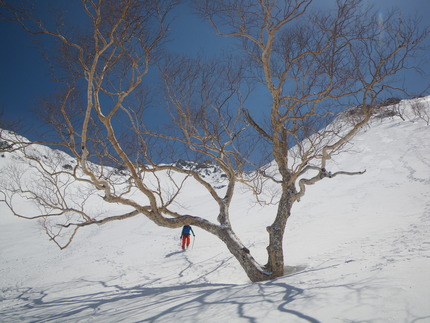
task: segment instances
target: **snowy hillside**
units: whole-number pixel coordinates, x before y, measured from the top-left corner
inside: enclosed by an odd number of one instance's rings
[[[287,226],[285,253],[290,275],[271,281],[251,284],[236,261],[222,243],[204,231],[194,228],[196,238],[191,248],[183,254],[179,246],[180,231],[157,227],[142,216],[101,226],[88,227],[80,231],[71,245],[62,251],[49,241],[38,223],[12,217],[4,205],[0,205],[0,322],[300,322],[430,322],[430,127],[426,121],[410,114],[410,105],[420,102],[426,105],[430,114],[430,98],[400,102],[401,116],[377,118],[354,139],[351,151],[334,159],[329,169],[366,170],[365,175],[327,179],[309,188],[301,202],[297,204]],[[233,224],[242,240],[253,253],[264,248],[267,243],[265,234],[261,231],[274,213],[275,208],[255,205],[246,191],[239,191],[232,206]],[[191,189],[185,205],[195,214],[210,215],[214,212],[210,202],[195,189]],[[11,162],[13,153],[5,153],[0,159],[0,169]],[[256,253],[257,260],[264,262],[264,254]]]

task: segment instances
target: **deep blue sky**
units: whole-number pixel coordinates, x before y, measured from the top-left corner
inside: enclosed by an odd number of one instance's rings
[[[37,126],[36,117],[32,112],[37,106],[37,102],[41,97],[51,94],[55,85],[50,78],[49,70],[46,63],[42,58],[31,39],[30,35],[26,34],[18,25],[0,20],[0,43],[3,47],[0,51],[0,108],[5,119],[23,119],[26,127]],[[216,36],[210,25],[193,16],[188,5],[183,3],[176,11],[176,20],[172,27],[171,40],[169,44],[170,49],[179,53],[207,53],[220,52],[226,45],[226,40]],[[366,0],[370,3],[374,3],[383,15],[390,7],[398,7],[404,12],[409,14],[418,13],[426,16],[423,21],[430,24],[428,17],[430,10],[430,0]],[[419,93],[424,87],[424,83],[430,79],[430,62],[423,66],[428,75],[424,77],[405,75],[403,81],[413,90]],[[36,140],[34,130],[26,129],[23,134],[32,140]],[[317,5],[327,6],[334,0],[316,0]],[[154,110],[153,121],[157,122],[158,115]]]

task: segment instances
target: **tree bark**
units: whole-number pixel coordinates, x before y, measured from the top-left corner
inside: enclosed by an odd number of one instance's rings
[[[265,281],[274,278],[271,272],[267,270],[263,267],[254,259],[250,253],[249,249],[245,247],[237,237],[231,228],[223,228],[218,232],[218,236],[226,245],[230,252],[238,261],[248,277],[252,282]]]
[[[290,195],[286,189],[284,189],[281,195],[275,220],[272,225],[266,228],[269,234],[269,244],[267,248],[268,254],[268,261],[266,265],[266,269],[271,272],[271,278],[281,277],[284,273],[284,264],[283,241],[284,234],[287,221],[291,213],[292,204],[290,200]]]

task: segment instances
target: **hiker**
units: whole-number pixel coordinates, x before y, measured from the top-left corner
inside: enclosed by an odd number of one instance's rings
[[[182,241],[181,245],[183,250],[185,250],[185,245],[187,248],[190,244],[190,231],[193,235],[194,238],[195,236],[195,235],[190,225],[185,225],[183,227],[180,239],[182,239]]]

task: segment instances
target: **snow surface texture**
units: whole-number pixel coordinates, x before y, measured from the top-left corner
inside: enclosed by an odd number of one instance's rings
[[[301,202],[297,204],[287,226],[285,252],[289,274],[276,280],[252,284],[221,242],[204,231],[194,228],[196,239],[188,251],[181,253],[179,243],[180,231],[157,227],[142,216],[125,221],[82,229],[70,247],[62,252],[47,239],[37,222],[13,218],[4,206],[0,204],[0,322],[310,322],[430,322],[430,127],[421,119],[392,117],[375,120],[355,138],[353,151],[337,157],[327,169],[333,171],[339,169],[354,171],[367,170],[365,175],[327,179],[309,188]],[[275,208],[255,206],[247,192],[238,192],[232,208],[233,224],[242,240],[261,263],[265,261],[262,251],[267,243],[264,228],[274,214]],[[211,204],[197,189],[189,193],[189,204],[195,213],[203,215],[212,213]],[[12,155],[6,152],[0,160],[0,169]],[[403,101],[400,105],[407,110],[410,101]],[[420,99],[430,106],[430,98]]]

